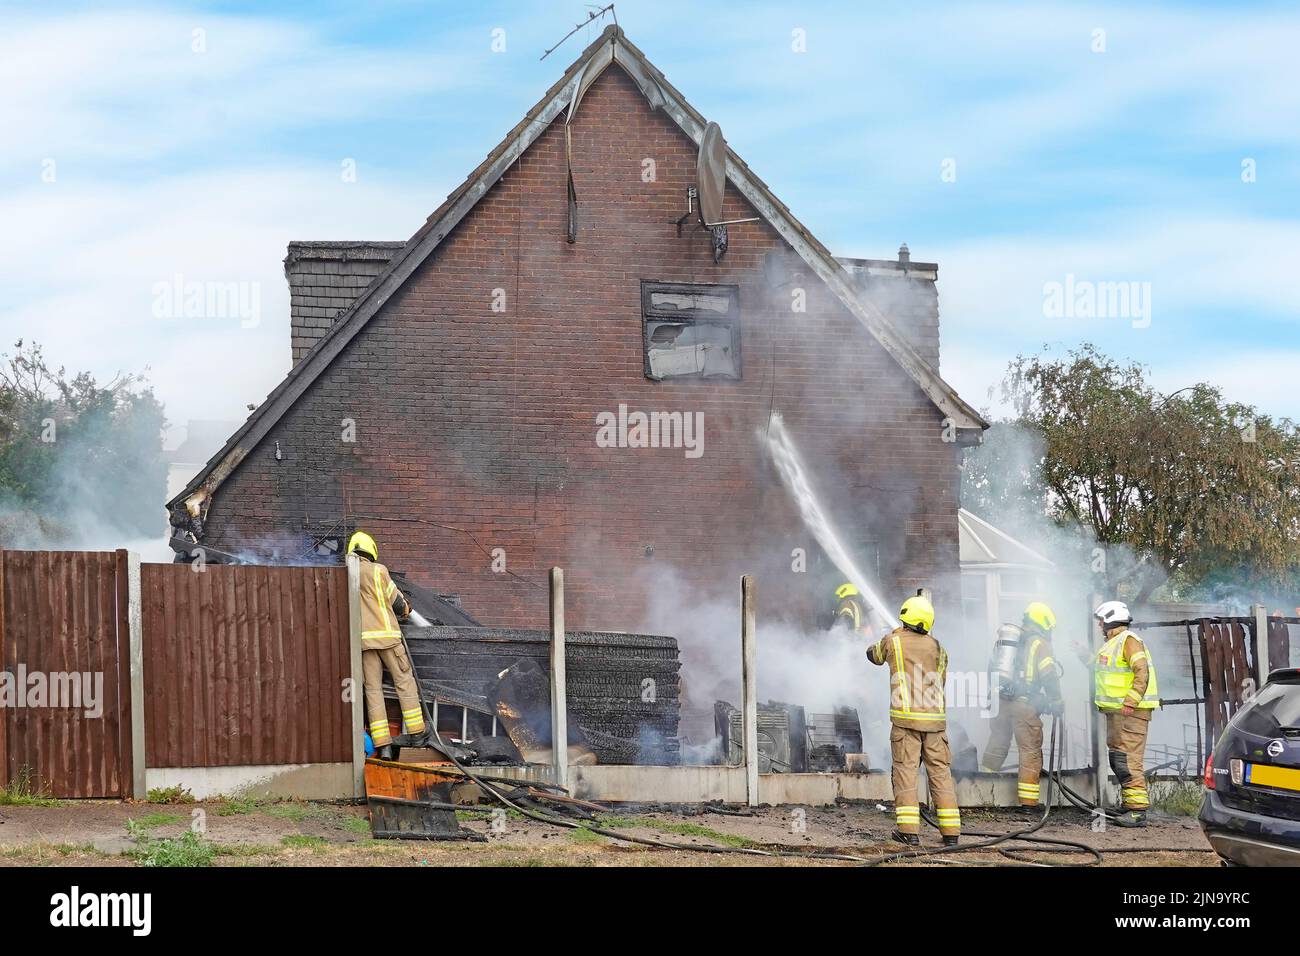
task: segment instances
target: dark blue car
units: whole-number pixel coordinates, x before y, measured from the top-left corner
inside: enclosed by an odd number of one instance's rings
[[[1300,866],[1300,669],[1274,670],[1256,697],[1233,717],[1208,759],[1205,770],[1206,792],[1198,818],[1213,848],[1228,865],[1261,866]]]

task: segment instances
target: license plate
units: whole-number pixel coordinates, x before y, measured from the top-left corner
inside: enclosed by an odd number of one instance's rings
[[[1296,769],[1256,764],[1247,764],[1246,782],[1253,785],[1296,791],[1300,791],[1300,769]]]

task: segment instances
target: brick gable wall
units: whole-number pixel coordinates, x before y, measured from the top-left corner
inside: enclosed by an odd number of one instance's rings
[[[791,572],[793,548],[817,552],[756,436],[774,410],[782,412],[848,542],[873,555],[891,603],[921,584],[934,587],[941,607],[956,609],[958,447],[942,440],[941,416],[920,390],[816,279],[806,277],[806,313],[791,311],[791,289],[769,289],[762,257],[786,247],[765,223],[732,226],[730,252],[715,265],[706,232],[691,228],[679,239],[673,226],[694,176],[695,146],[662,115],[651,111],[627,77],[611,66],[586,95],[573,128],[574,171],[580,205],[578,242],[566,243],[564,131],[557,122],[526,152],[219,489],[207,518],[207,542],[216,548],[273,548],[284,558],[305,547],[304,535],[360,525],[377,537],[383,561],[437,591],[459,594],[467,611],[489,624],[538,626],[546,622],[546,567],[565,566],[569,626],[629,630],[646,626],[653,604],[686,601],[688,592],[734,598],[740,573],[759,574],[761,613],[808,621],[824,610],[838,574],[814,564],[806,574]],[[743,381],[654,382],[644,377],[640,285],[642,279],[740,286]],[[701,412],[705,453],[689,460],[681,449],[597,448],[595,416],[624,404],[633,410]],[[725,217],[745,218],[754,211],[729,187]],[[356,443],[341,442],[345,419],[356,421]],[[504,548],[507,574],[493,572],[493,553]],[[655,161],[655,182],[643,182],[644,159]],[[504,295],[505,312],[492,311],[494,295]]]

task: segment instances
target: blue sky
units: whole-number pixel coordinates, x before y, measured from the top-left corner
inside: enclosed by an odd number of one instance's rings
[[[622,1],[616,5],[622,27],[808,226],[838,254],[886,258],[906,240],[916,260],[939,261],[944,375],[978,407],[1015,353],[1088,341],[1149,365],[1156,383],[1170,391],[1204,379],[1272,414],[1300,417],[1300,397],[1289,381],[1300,364],[1296,311],[1300,298],[1300,12],[1283,4],[1123,4],[683,3]],[[287,295],[280,262],[290,239],[405,239],[553,81],[600,27],[584,28],[543,63],[540,54],[587,14],[582,3],[381,3],[0,4],[7,27],[0,39],[0,342],[36,337],[56,361],[104,375],[147,368],[173,418],[238,418],[276,384],[288,367]],[[156,285],[179,275],[186,280],[241,281],[259,288],[260,320],[159,318],[152,309]],[[1131,281],[1150,289],[1150,319],[1045,316],[1044,284]],[[339,176],[346,159],[356,161],[355,183]],[[493,30],[504,30],[505,52],[492,52]]]

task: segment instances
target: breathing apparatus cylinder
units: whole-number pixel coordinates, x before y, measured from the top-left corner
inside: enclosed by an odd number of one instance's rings
[[[1018,682],[1017,666],[1023,634],[1021,627],[1005,624],[999,627],[989,666],[991,686],[1003,699],[1009,700],[1017,696]]]

